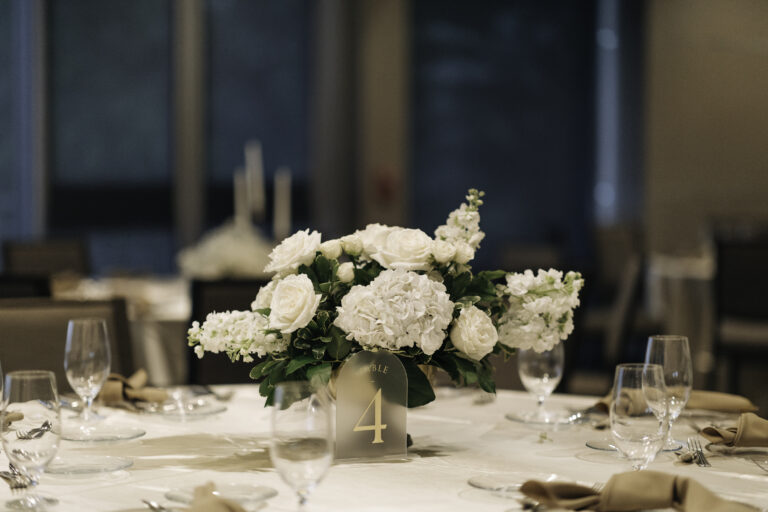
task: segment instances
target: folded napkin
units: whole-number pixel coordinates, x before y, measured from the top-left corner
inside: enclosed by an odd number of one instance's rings
[[[163,403],[168,397],[167,391],[161,389],[150,387],[146,387],[148,377],[146,371],[140,369],[128,378],[126,378],[118,374],[113,373],[109,375],[107,380],[98,396],[99,400],[106,405],[114,406],[118,406],[138,401]]]
[[[600,493],[591,488],[568,483],[529,481],[524,483],[520,490],[528,497],[548,507],[576,510],[595,510],[601,512],[622,512],[652,509],[662,509],[670,507],[682,512],[753,512],[757,509],[745,504],[733,502],[719,497],[692,479],[654,471],[643,471],[622,473],[612,476]]]
[[[19,412],[7,412],[2,414],[2,428],[5,428],[15,421],[18,421],[24,418],[23,413]]]
[[[736,426],[724,428],[713,426],[705,427],[700,434],[714,444],[720,444],[733,447],[764,447],[768,446],[768,420],[758,417],[755,413],[742,413]]]
[[[214,494],[215,486],[213,482],[209,482],[194,489],[194,497],[188,512],[246,512],[242,506],[235,502],[220,497]]]
[[[722,412],[731,412],[735,413],[746,412],[755,412],[758,408],[750,400],[742,396],[719,392],[699,390],[693,390],[686,405],[686,409],[698,409]],[[594,407],[599,410],[607,413],[609,409],[611,401],[611,393],[598,401]]]

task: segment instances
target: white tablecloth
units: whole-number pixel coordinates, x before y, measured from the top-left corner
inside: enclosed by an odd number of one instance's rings
[[[415,442],[406,461],[382,463],[336,464],[309,499],[310,511],[387,511],[398,510],[446,512],[463,510],[500,512],[517,508],[517,503],[468,486],[468,477],[493,473],[520,482],[530,478],[549,478],[553,475],[586,483],[605,482],[612,474],[629,470],[629,464],[614,453],[595,451],[584,446],[586,441],[608,435],[584,425],[547,433],[543,440],[540,431],[505,419],[505,412],[534,408],[534,399],[524,393],[502,391],[493,404],[475,405],[472,391],[444,391],[433,404],[408,412],[408,430]],[[140,505],[141,497],[171,504],[163,495],[170,489],[199,485],[208,481],[244,483],[274,487],[280,493],[269,501],[265,511],[295,511],[296,498],[272,468],[267,449],[270,409],[265,409],[255,385],[239,386],[225,413],[195,421],[182,422],[110,409],[106,421],[144,427],[148,435],[125,443],[86,446],[64,441],[59,454],[95,453],[133,457],[134,465],[129,469],[106,475],[71,476],[43,475],[40,492],[59,498],[58,512],[148,510]],[[768,475],[747,459],[710,455],[711,469],[677,463],[673,454],[663,453],[650,465],[652,469],[693,477],[715,492],[768,508]],[[592,405],[594,398],[559,395],[548,401],[548,405],[578,407]],[[693,434],[692,428],[681,421],[674,431],[679,439]],[[0,504],[12,496],[2,484]],[[0,464],[8,464],[3,454]]]

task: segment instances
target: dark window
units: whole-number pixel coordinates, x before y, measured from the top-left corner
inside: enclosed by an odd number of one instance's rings
[[[414,159],[413,190],[415,223],[431,234],[434,227],[444,222],[447,212],[456,207],[468,187],[484,189],[488,195],[480,216],[487,236],[475,264],[481,267],[501,265],[506,244],[551,244],[559,248],[569,261],[582,260],[587,249],[593,162],[594,3],[517,1],[447,2],[440,0],[414,1]]]
[[[173,269],[171,166],[169,128],[171,107],[169,99],[171,61],[170,3],[166,0],[57,0],[49,3],[50,143],[51,201],[49,211],[49,225],[52,234],[89,234],[94,271],[122,268],[167,272]],[[153,254],[149,261],[142,261],[141,254]],[[142,267],[136,268],[133,261],[141,261]]]
[[[208,158],[209,162],[208,203],[209,225],[216,225],[233,214],[232,179],[234,169],[244,163],[243,147],[246,141],[256,139],[261,142],[267,183],[267,197],[272,193],[271,179],[277,167],[288,166],[292,171],[294,226],[307,220],[306,189],[308,180],[307,159],[307,96],[309,3],[305,0],[209,0],[206,5],[209,22],[208,40],[209,102]]]

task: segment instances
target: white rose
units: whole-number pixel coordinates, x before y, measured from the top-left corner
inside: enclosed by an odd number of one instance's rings
[[[258,292],[254,300],[251,305],[251,310],[254,311],[261,309],[269,308],[277,281],[274,280],[266,285],[261,287]]]
[[[326,258],[331,259],[337,259],[340,257],[342,250],[341,242],[336,239],[324,242],[320,244],[320,251]]]
[[[345,262],[340,265],[337,270],[337,276],[341,282],[348,283],[354,280],[354,266],[352,262]]]
[[[498,333],[489,316],[475,306],[462,309],[450,332],[450,339],[455,347],[474,360],[479,360],[492,351],[498,339]]]
[[[434,240],[422,231],[417,229],[390,228],[382,244],[376,252],[370,254],[371,258],[387,269],[401,269],[413,271],[418,270],[428,270],[431,266],[429,262]]]
[[[360,239],[362,246],[362,256],[369,257],[373,254],[378,252],[384,244],[387,236],[394,228],[376,223],[374,224],[368,224],[364,230],[358,230],[353,234]]]
[[[352,256],[358,256],[363,250],[363,243],[360,237],[355,234],[343,236],[340,240],[341,245],[344,252]]]
[[[474,250],[471,246],[464,242],[458,242],[455,247],[456,252],[455,257],[455,262],[462,264],[466,264],[474,258]]]
[[[283,275],[288,274],[295,273],[299,266],[303,264],[308,265],[312,263],[315,258],[316,253],[319,249],[321,241],[321,236],[318,232],[314,231],[310,234],[308,229],[298,232],[282,241],[278,246],[273,249],[269,257],[271,262],[265,267],[265,272],[276,272]]]
[[[434,257],[436,262],[443,264],[447,263],[453,260],[455,256],[456,252],[454,245],[448,242],[441,240],[435,240],[432,250],[432,254]]]
[[[270,305],[269,328],[278,329],[284,334],[293,332],[306,326],[313,318],[321,299],[321,294],[316,294],[311,280],[305,274],[298,274],[289,276],[279,281],[275,288]]]

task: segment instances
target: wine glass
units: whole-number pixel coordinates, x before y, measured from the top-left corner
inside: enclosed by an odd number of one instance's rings
[[[42,510],[48,505],[56,504],[57,500],[36,494],[30,491],[38,484],[40,475],[56,454],[60,440],[60,411],[55,376],[51,371],[15,371],[7,374],[2,396],[6,414],[16,412],[23,414],[23,418],[0,427],[0,435],[6,455],[11,463],[25,476],[29,479],[29,485],[23,497],[5,503],[11,509]]]
[[[668,413],[668,403],[661,365],[649,364],[633,364],[619,364],[616,369],[610,409],[610,422],[613,444],[623,456],[629,460],[634,470],[643,470],[652,462],[663,445],[669,428]]]
[[[70,320],[68,324],[64,363],[67,379],[69,383],[80,398],[84,401],[85,405],[79,418],[83,428],[87,428],[88,424],[93,422],[98,416],[93,413],[92,406],[94,400],[105,383],[110,371],[111,359],[109,340],[105,320],[100,318],[82,318]]]
[[[544,401],[552,393],[559,383],[562,377],[564,364],[564,350],[562,344],[558,343],[551,350],[540,352],[530,349],[518,349],[517,356],[518,373],[525,389],[537,397],[537,410],[535,414],[522,415],[508,414],[507,418],[524,421],[530,423],[561,423],[567,420],[545,410]]]
[[[682,444],[672,439],[671,432],[671,427],[684,408],[689,398],[692,387],[692,366],[688,338],[684,336],[668,335],[655,335],[648,339],[645,362],[662,365],[665,383],[668,395],[669,417],[670,427],[664,448],[666,450],[675,450],[681,448]]]
[[[274,392],[274,405],[272,413],[272,432],[270,448],[270,457],[281,478],[297,493],[299,500],[299,511],[304,510],[309,495],[322,479],[331,465],[333,445],[331,406],[324,394],[307,381],[291,381],[278,384]]]

